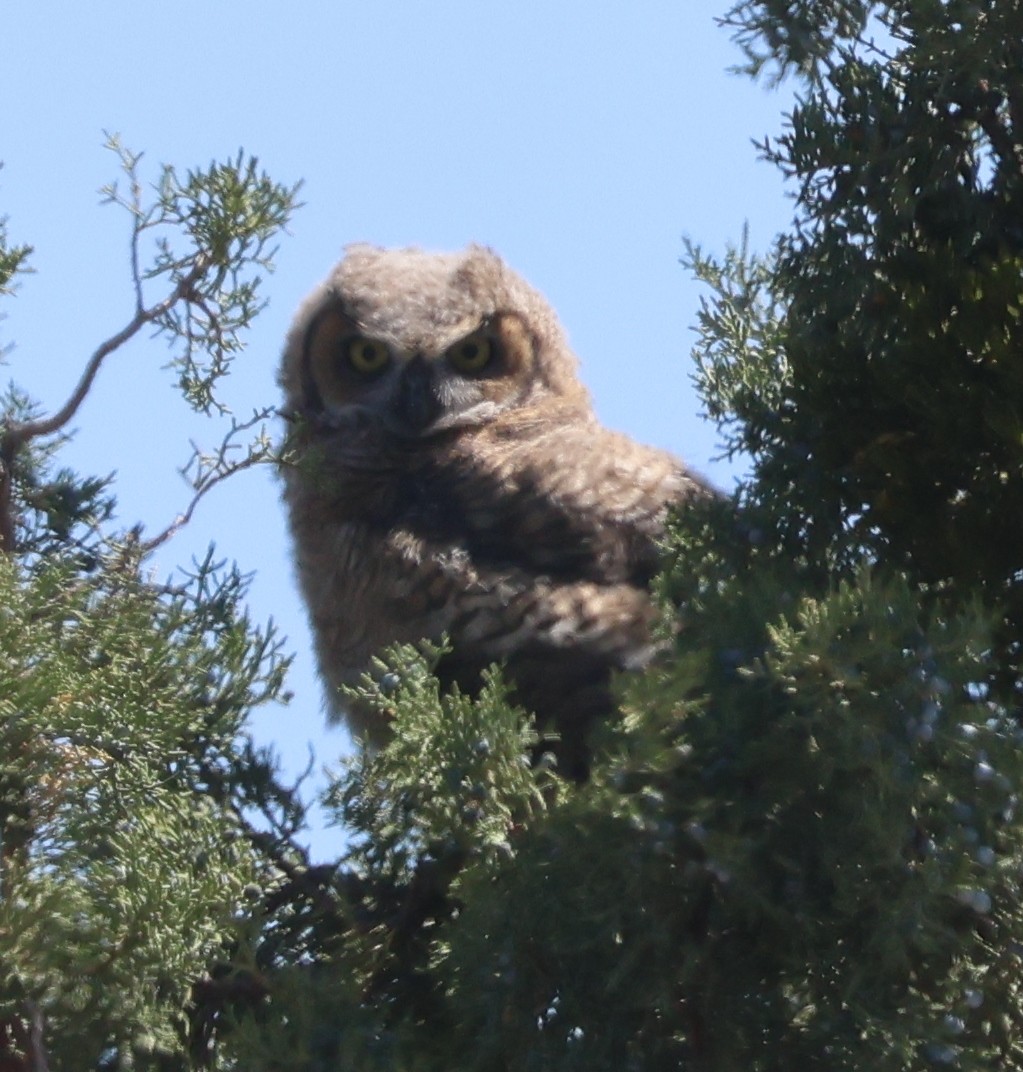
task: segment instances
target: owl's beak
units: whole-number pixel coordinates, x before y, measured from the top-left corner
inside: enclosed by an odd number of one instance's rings
[[[434,422],[441,412],[441,404],[436,392],[432,366],[420,355],[416,355],[405,367],[399,380],[393,403],[393,414],[396,427],[414,435],[424,432]]]

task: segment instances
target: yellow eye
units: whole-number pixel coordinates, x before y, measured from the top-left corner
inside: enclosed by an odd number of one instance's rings
[[[482,332],[476,332],[453,345],[447,352],[447,359],[453,367],[460,371],[468,373],[478,373],[487,367],[493,358],[493,346],[490,337]]]
[[[367,337],[359,336],[349,340],[346,345],[345,353],[349,363],[357,372],[367,375],[372,375],[382,372],[390,362],[390,352],[384,343]]]

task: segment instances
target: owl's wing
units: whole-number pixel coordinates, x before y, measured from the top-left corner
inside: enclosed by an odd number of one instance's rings
[[[587,423],[551,429],[522,441],[458,443],[453,451],[439,452],[410,477],[403,498],[402,523],[412,531],[433,537],[440,533],[454,545],[461,546],[478,568],[518,568],[565,583],[576,581],[645,586],[658,567],[658,549],[668,505],[713,492],[672,456]]]
[[[536,574],[509,562],[517,553],[503,546],[494,558],[481,553],[473,559],[464,548],[453,548],[445,541],[394,531],[387,537],[393,567],[381,581],[391,597],[383,602],[395,617],[390,628],[405,630],[409,637],[447,635],[452,646],[435,667],[440,682],[474,692],[479,686],[483,670],[499,662],[514,687],[514,699],[539,716],[542,727],[557,729],[560,741],[546,744],[558,755],[559,768],[577,779],[585,776],[587,761],[586,730],[615,709],[611,671],[638,669],[648,664],[659,648],[653,628],[657,612],[646,588],[627,582],[610,582]]]

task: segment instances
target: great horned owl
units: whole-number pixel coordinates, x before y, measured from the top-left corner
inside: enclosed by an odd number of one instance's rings
[[[502,662],[518,701],[560,734],[559,763],[576,776],[585,763],[585,733],[594,720],[612,710],[611,672],[645,666],[655,651],[650,629],[655,616],[648,590],[668,505],[707,493],[707,487],[671,456],[599,426],[557,317],[545,299],[486,247],[442,254],[356,245],[301,307],[288,338],[280,374],[296,463],[284,467],[285,491],[300,578],[333,711],[374,742],[386,731],[357,708],[346,710],[337,686],[355,683],[369,669],[371,657],[389,644],[449,637],[453,652],[438,665],[438,676],[471,691],[485,667]]]

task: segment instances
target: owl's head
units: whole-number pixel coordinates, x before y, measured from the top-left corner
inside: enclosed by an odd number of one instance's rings
[[[418,441],[451,430],[480,427],[513,412],[526,413],[541,408],[588,409],[587,396],[576,375],[576,363],[553,310],[540,295],[489,249],[473,245],[458,253],[434,254],[415,249],[386,250],[366,245],[349,246],[341,263],[303,305],[290,332],[280,374],[288,411],[325,430],[364,427],[368,422],[397,437]]]

